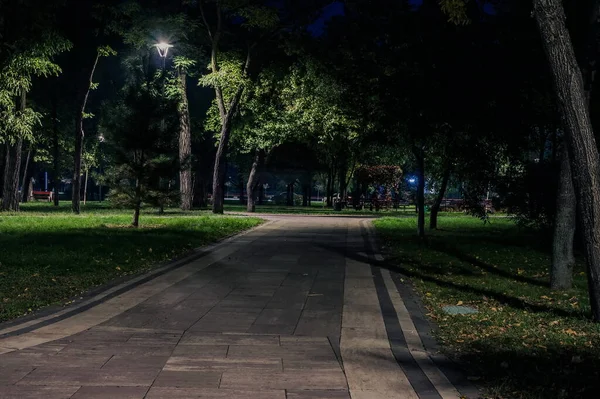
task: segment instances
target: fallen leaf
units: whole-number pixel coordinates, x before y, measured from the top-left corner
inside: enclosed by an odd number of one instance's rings
[[[549,323],[550,326],[558,325],[560,322],[560,320],[556,320]]]
[[[458,301],[456,305],[459,306],[463,305],[463,301]]]

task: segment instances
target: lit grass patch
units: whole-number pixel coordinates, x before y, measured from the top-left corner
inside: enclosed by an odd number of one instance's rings
[[[450,355],[461,360],[468,368],[471,377],[489,389],[490,397],[507,398],[594,398],[600,385],[600,327],[589,320],[590,309],[587,294],[587,281],[581,264],[577,265],[575,273],[575,288],[567,292],[552,292],[549,288],[550,249],[538,234],[520,229],[508,218],[493,219],[488,225],[475,218],[449,216],[439,219],[442,230],[429,232],[425,244],[416,239],[416,218],[383,218],[374,222],[389,257],[388,263],[410,278],[423,299],[439,329],[436,335]],[[441,310],[444,305],[467,304],[478,309],[479,313],[467,315],[447,315]]]
[[[160,263],[181,255],[195,248],[255,226],[261,222],[258,218],[215,216],[197,213],[180,215],[174,210],[172,215],[158,216],[148,212],[141,217],[141,229],[128,228],[131,221],[131,210],[119,211],[101,208],[91,211],[87,210],[78,216],[68,214],[68,208],[52,209],[45,213],[39,205],[27,205],[21,214],[0,214],[0,307],[0,321],[11,319],[52,304],[62,304],[92,288],[105,284],[117,278],[145,271]]]

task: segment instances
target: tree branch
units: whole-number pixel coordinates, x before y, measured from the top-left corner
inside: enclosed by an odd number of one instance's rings
[[[201,16],[202,19],[208,34],[209,38],[212,42],[213,39],[213,36],[209,25],[204,12],[203,1],[201,0],[199,0],[199,9]]]
[[[217,57],[218,53],[218,47],[222,30],[221,6],[218,0],[216,5],[217,21],[217,26],[215,31],[212,37],[211,50],[211,67],[213,74],[217,74],[219,70]],[[217,84],[215,87],[216,98],[220,116],[223,123],[227,117],[228,111],[225,106],[224,98],[223,93],[221,87]]]

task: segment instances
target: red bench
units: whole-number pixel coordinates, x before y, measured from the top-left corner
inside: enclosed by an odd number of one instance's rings
[[[49,201],[47,202],[51,202],[53,199],[53,192],[41,191],[33,191],[32,194],[33,198],[37,200],[39,199]]]

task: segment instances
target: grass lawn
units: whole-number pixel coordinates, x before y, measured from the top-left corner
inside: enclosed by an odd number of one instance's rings
[[[415,237],[416,218],[383,218],[374,222],[386,251],[390,254],[387,262],[412,280],[439,329],[436,334],[448,354],[464,363],[472,380],[488,389],[490,398],[597,398],[600,387],[600,326],[590,322],[585,273],[580,263],[575,270],[575,288],[568,292],[552,292],[549,288],[550,249],[537,234],[519,229],[510,219],[494,219],[486,225],[476,218],[447,216],[439,219],[440,231],[430,232],[426,243],[422,243]],[[441,306],[458,304],[472,305],[480,312],[473,315],[446,315]]]
[[[190,250],[260,224],[259,218],[213,216],[205,212],[180,213],[174,209],[159,217],[154,210],[143,213],[140,219],[141,229],[128,228],[132,217],[132,210],[112,210],[99,204],[90,204],[84,208],[80,216],[70,214],[68,205],[57,208],[41,203],[24,204],[20,214],[0,214],[0,310],[0,322],[18,317],[48,305],[65,303],[91,288],[107,283],[116,278],[145,271],[160,263],[185,253]]]
[[[371,211],[367,209],[358,211],[351,208],[340,211],[334,211],[332,208],[324,207],[320,204],[314,204],[308,207],[296,206],[292,207],[273,205],[256,205],[256,213],[273,214],[288,214],[311,215],[326,215],[349,216],[400,216],[404,215],[415,216],[415,207],[411,206],[401,207],[397,210],[391,209],[392,210]],[[226,212],[246,212],[246,206],[239,204],[225,204],[224,208]]]

